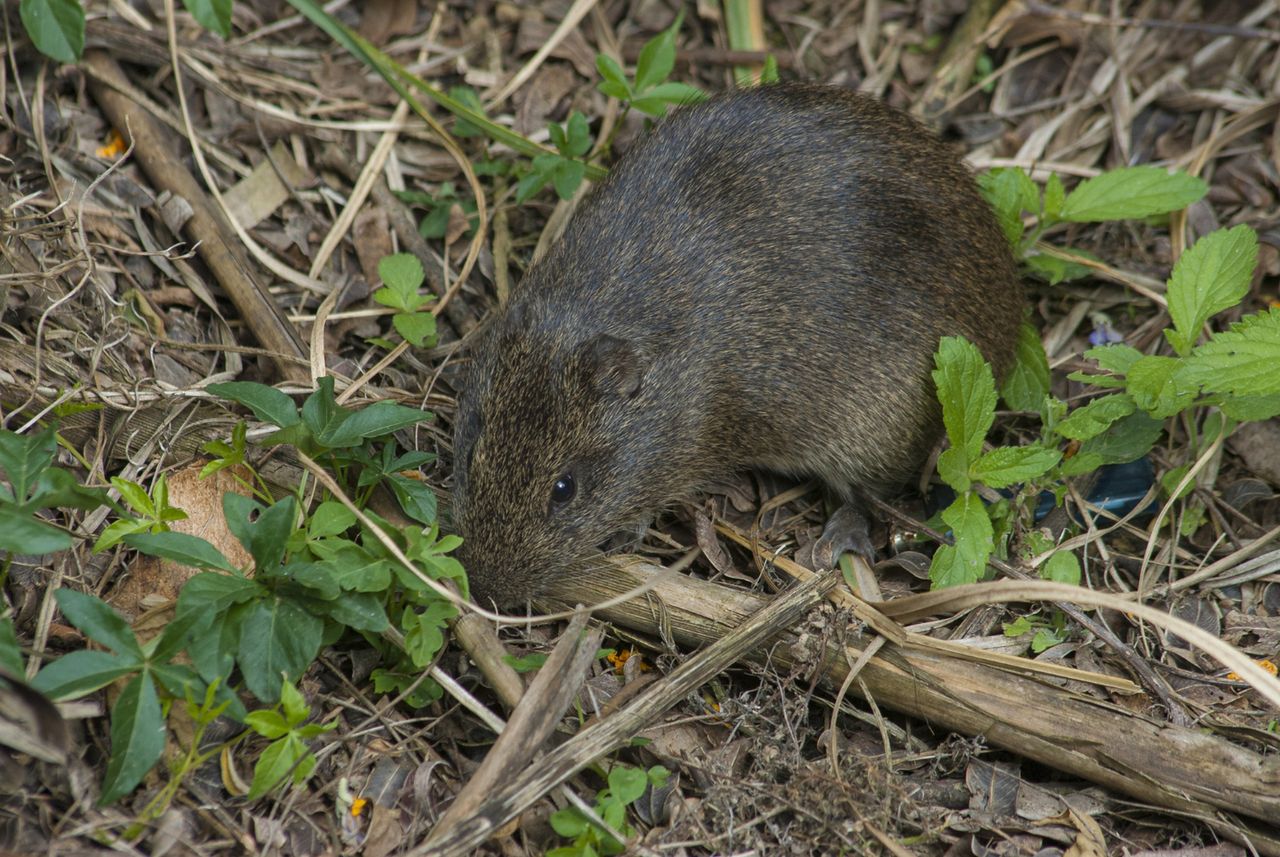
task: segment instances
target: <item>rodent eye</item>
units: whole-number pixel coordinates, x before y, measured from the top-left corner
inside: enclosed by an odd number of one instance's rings
[[[559,505],[565,504],[572,500],[576,493],[576,483],[572,474],[566,473],[559,476],[552,485],[551,494],[551,499],[552,503]]]

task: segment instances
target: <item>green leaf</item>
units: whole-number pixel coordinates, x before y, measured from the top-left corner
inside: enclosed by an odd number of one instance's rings
[[[112,477],[110,481],[120,494],[125,503],[135,512],[154,518],[156,514],[155,506],[146,490],[138,483],[118,477]]]
[[[314,511],[307,523],[308,537],[315,539],[339,535],[355,525],[357,519],[351,511],[339,501],[331,500],[320,503]]]
[[[1075,585],[1079,585],[1081,580],[1081,569],[1077,558],[1074,553],[1064,550],[1059,550],[1050,557],[1041,570],[1041,577],[1047,580]]]
[[[411,658],[415,666],[422,667],[429,665],[444,644],[443,630],[446,626],[446,620],[457,616],[457,609],[445,600],[432,600],[423,611],[406,610],[401,620],[405,633],[405,651]]]
[[[1102,464],[1120,464],[1135,460],[1147,454],[1163,432],[1164,421],[1153,419],[1139,410],[1114,422],[1104,432],[1085,441],[1076,457],[1087,455],[1097,456]]]
[[[1231,326],[1229,331],[1219,332],[1196,348],[1187,360],[1182,381],[1200,384],[1208,391],[1236,396],[1266,397],[1280,395],[1280,306],[1247,316]]]
[[[318,441],[325,433],[333,431],[348,417],[350,412],[338,406],[334,393],[334,377],[325,376],[317,380],[317,388],[305,400],[301,410],[302,422],[311,432]]]
[[[384,284],[396,291],[415,293],[425,280],[425,272],[420,260],[412,253],[399,253],[386,256],[379,260],[378,265],[379,276]],[[410,306],[404,306],[405,310],[415,308]]]
[[[1198,338],[1205,323],[1215,314],[1238,304],[1248,292],[1258,255],[1257,235],[1248,225],[1242,224],[1230,230],[1218,230],[1202,238],[1180,256],[1174,268],[1167,287],[1168,310],[1175,328],[1165,330],[1166,337],[1180,355],[1187,355]]]
[[[401,429],[432,418],[430,413],[388,401],[379,401],[354,412],[333,429],[316,435],[320,442],[332,448],[341,448],[360,445],[365,439],[380,437]]]
[[[245,725],[258,734],[270,740],[278,739],[289,732],[289,726],[282,715],[274,710],[264,709],[250,712],[245,719]]]
[[[574,839],[586,832],[590,826],[586,818],[574,807],[566,807],[555,812],[550,816],[549,821],[554,831],[562,837]]]
[[[387,484],[395,495],[403,511],[414,520],[427,525],[437,523],[438,499],[431,487],[422,481],[392,473],[387,479]]]
[[[296,502],[292,496],[286,497],[264,509],[262,505],[251,499],[228,491],[223,497],[223,511],[228,527],[232,533],[245,547],[253,558],[259,576],[269,574],[278,568],[284,556],[288,541],[295,529],[297,510]]]
[[[85,15],[79,0],[20,0],[20,15],[24,26],[33,43],[40,52],[61,63],[73,63],[79,60],[83,51],[85,27]]]
[[[1052,285],[1086,278],[1092,274],[1092,270],[1085,265],[1056,256],[1043,253],[1035,253],[1025,258],[1025,263],[1032,274]],[[1084,255],[1083,251],[1075,250],[1075,254]]]
[[[1128,372],[1132,365],[1144,356],[1142,352],[1130,346],[1121,344],[1101,345],[1085,350],[1084,356],[1097,362],[1101,368],[1119,374],[1124,374]]]
[[[1061,180],[1057,173],[1052,173],[1046,183],[1044,193],[1044,219],[1051,222],[1059,220],[1063,204],[1065,200],[1065,191]]]
[[[942,514],[942,519],[951,528],[956,545],[942,545],[935,554],[930,571],[932,589],[939,589],[980,580],[985,574],[987,560],[993,549],[993,529],[985,508],[978,496],[970,492],[959,496]]]
[[[1224,414],[1234,420],[1242,422],[1267,420],[1280,415],[1280,395],[1269,396],[1227,397],[1221,402],[1219,406]]]
[[[683,15],[678,15],[673,25],[651,39],[644,45],[638,58],[636,67],[635,86],[636,91],[642,93],[667,79],[674,67],[676,52],[675,38],[682,21]]]
[[[1194,401],[1197,390],[1195,385],[1186,382],[1179,376],[1185,362],[1179,359],[1163,356],[1145,356],[1130,367],[1127,377],[1127,389],[1137,406],[1158,419],[1164,419],[1183,411]]]
[[[1050,374],[1047,359],[1039,334],[1032,325],[1024,322],[1019,329],[1015,355],[1015,363],[1001,389],[1001,396],[1012,410],[1029,412],[1038,412],[1050,390]]]
[[[610,57],[604,54],[596,54],[596,67],[604,81],[621,87],[629,94],[627,87],[627,76],[621,66]]]
[[[587,119],[581,112],[575,110],[570,115],[566,125],[566,145],[563,153],[570,157],[579,158],[585,156],[590,149],[592,142]]]
[[[483,104],[476,90],[469,86],[454,86],[449,89],[449,96],[478,114],[483,115],[485,111]],[[466,137],[483,136],[485,132],[482,128],[460,116],[456,116],[452,132],[459,137]]]
[[[307,753],[305,746],[294,735],[288,735],[270,744],[262,753],[255,765],[250,789],[246,797],[251,800],[261,797],[269,792],[286,778],[298,760]]]
[[[95,596],[60,587],[53,595],[66,619],[89,638],[124,656],[133,658],[140,662],[145,657],[129,624],[107,604]]]
[[[149,675],[143,673],[127,684],[111,710],[111,754],[104,779],[100,805],[109,804],[133,790],[160,758],[164,748],[165,732],[161,709],[154,685]]]
[[[197,615],[214,615],[222,613],[234,605],[246,602],[266,592],[260,583],[234,574],[206,572],[196,575],[186,582],[180,591],[176,611],[175,622],[188,622]]]
[[[25,669],[21,649],[17,640],[12,620],[7,616],[0,616],[0,669],[8,671],[13,677],[20,677],[25,675]]]
[[[363,549],[352,546],[337,553],[332,559],[326,560],[323,564],[330,567],[330,571],[334,579],[343,590],[358,592],[382,592],[390,585],[392,577],[391,562],[373,556]]]
[[[207,385],[206,390],[214,395],[234,401],[248,408],[261,421],[284,429],[299,423],[298,410],[292,399],[282,392],[266,385],[250,382],[229,382]]]
[[[241,624],[237,658],[247,686],[260,701],[273,704],[280,699],[282,677],[296,681],[319,653],[323,632],[323,621],[289,600],[277,598],[270,601],[259,601],[249,606]]]
[[[281,705],[286,721],[291,728],[303,723],[311,714],[305,700],[294,684],[287,680],[282,683],[281,694]]]
[[[1076,409],[1055,426],[1055,431],[1063,437],[1076,440],[1086,440],[1100,434],[1118,420],[1133,413],[1136,407],[1132,398],[1126,394],[1111,394],[1095,399],[1085,406]]]
[[[991,206],[1006,238],[1014,247],[1019,246],[1023,233],[1022,215],[1024,211],[1039,211],[1039,195],[1034,183],[1021,168],[994,168],[978,177],[980,191]]]
[[[965,461],[974,461],[981,452],[983,442],[993,422],[996,397],[994,379],[990,368],[974,345],[961,337],[943,337],[935,357],[936,368],[932,373],[943,410],[943,419],[952,447],[964,450]]]
[[[437,321],[435,316],[428,312],[415,312],[411,313],[399,313],[392,317],[392,323],[394,328],[400,336],[414,346],[420,348],[427,348],[435,345],[437,332]]]
[[[556,168],[552,176],[552,182],[558,196],[563,200],[571,199],[582,183],[585,173],[585,165],[582,161],[570,160],[563,160]]]
[[[7,430],[0,430],[0,468],[7,477],[17,504],[25,503],[33,487],[43,472],[52,464],[56,449],[56,434],[51,428],[25,436]]]
[[[229,38],[231,34],[232,0],[183,0],[183,5],[202,26],[225,39]]]
[[[1179,172],[1171,173],[1159,166],[1145,165],[1111,170],[1081,183],[1067,197],[1062,206],[1061,217],[1065,221],[1083,222],[1134,219],[1180,210],[1202,198],[1208,190],[1204,180]]]
[[[648,784],[648,777],[643,770],[623,765],[616,765],[609,771],[608,778],[609,789],[613,797],[625,805],[631,804],[642,796]]]
[[[101,651],[80,650],[72,652],[42,668],[32,682],[32,686],[54,701],[77,697],[101,688],[114,681],[139,669],[139,662],[128,657]]]
[[[137,533],[125,536],[122,540],[129,546],[145,554],[171,560],[189,566],[197,568],[230,571],[236,570],[229,560],[208,541],[188,534],[175,532],[163,532],[161,533]]]
[[[647,90],[643,95],[645,100],[654,100],[677,106],[705,101],[708,97],[707,93],[692,85],[682,82],[673,81],[660,84]]]
[[[21,555],[38,555],[57,552],[68,549],[74,544],[73,539],[68,534],[9,505],[0,505],[0,551]]]
[[[361,592],[348,592],[328,603],[325,612],[328,617],[349,628],[375,634],[381,633],[389,627],[389,621],[382,603],[384,597],[381,593]]]
[[[1021,447],[999,447],[984,455],[975,462],[970,474],[972,479],[983,483],[992,488],[998,489],[1039,477],[1056,465],[1062,457],[1059,451],[1036,446]]]

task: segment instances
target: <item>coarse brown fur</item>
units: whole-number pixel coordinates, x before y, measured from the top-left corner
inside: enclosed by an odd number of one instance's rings
[[[476,597],[508,604],[527,598],[556,577],[586,568],[598,544],[652,515],[661,505],[742,469],[756,467],[819,478],[847,500],[856,492],[881,493],[909,481],[941,435],[940,413],[930,372],[940,337],[960,333],[976,343],[1001,374],[1009,365],[1024,303],[1009,247],[968,171],[950,149],[908,116],[875,100],[829,86],[774,85],[724,95],[676,111],[625,156],[602,185],[584,200],[561,240],[527,274],[512,301],[475,344],[456,427],[455,519],[465,540],[462,554]],[[551,486],[567,473],[577,486],[572,500],[553,503]]]

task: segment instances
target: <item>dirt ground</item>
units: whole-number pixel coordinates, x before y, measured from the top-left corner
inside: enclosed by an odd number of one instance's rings
[[[551,828],[550,816],[574,797],[594,806],[614,764],[666,767],[671,777],[630,805],[628,854],[1280,854],[1280,715],[1267,701],[1184,640],[1123,612],[1087,609],[1107,638],[1046,607],[1060,637],[1042,652],[1003,631],[1027,606],[977,606],[910,628],[937,641],[1116,678],[1112,687],[1035,671],[1006,681],[941,649],[912,656],[849,602],[809,609],[773,647],[742,645],[729,668],[688,686],[664,681],[787,584],[762,544],[795,557],[822,527],[821,495],[746,476],[661,515],[636,551],[649,562],[668,565],[700,547],[686,574],[699,588],[666,616],[609,614],[601,645],[637,654],[589,663],[584,686],[536,690],[575,704],[533,744],[494,749],[494,715],[512,713],[455,628],[434,667],[456,683],[420,709],[373,682],[377,652],[348,638],[327,647],[298,683],[314,718],[336,727],[310,742],[319,764],[304,785],[247,801],[243,788],[267,741],[220,721],[202,736],[210,757],[175,783],[173,769],[194,731],[174,704],[163,762],[130,794],[106,807],[96,801],[110,755],[110,687],[63,706],[71,748],[64,763],[37,762],[0,736],[0,849],[15,853],[398,854],[420,847],[492,748],[508,767],[461,824],[494,826],[440,853],[593,854]],[[62,406],[64,464],[91,486],[119,476],[150,486],[162,472],[190,530],[217,542],[224,477],[200,481],[201,442],[228,437],[239,412],[199,392],[211,380],[255,380],[299,393],[320,373],[363,380],[350,404],[389,399],[438,414],[406,438],[437,457],[420,477],[448,497],[458,343],[515,287],[537,249],[572,210],[549,189],[517,204],[517,176],[480,169],[486,228],[470,233],[475,200],[463,166],[517,161],[510,148],[458,132],[446,110],[432,108],[451,144],[400,104],[386,83],[283,1],[239,0],[226,41],[154,1],[88,3],[84,62],[60,65],[39,56],[24,33],[16,2],[4,4],[6,46],[0,88],[0,419],[16,431]],[[1180,168],[1208,181],[1209,195],[1172,219],[1074,225],[1048,238],[1104,261],[1094,276],[1055,285],[1027,277],[1031,319],[1047,348],[1056,396],[1075,402],[1091,334],[1106,326],[1149,352],[1168,320],[1146,283],[1161,288],[1182,249],[1221,226],[1248,224],[1259,234],[1259,267],[1239,314],[1280,303],[1280,9],[1274,2],[996,3],[770,0],[737,4],[755,26],[743,48],[718,0],[333,3],[330,13],[441,90],[471,86],[497,122],[545,144],[548,125],[579,111],[613,142],[605,167],[647,129],[644,117],[599,92],[598,53],[632,67],[643,45],[683,15],[672,79],[717,92],[773,55],[780,76],[855,88],[917,114],[960,148],[976,170],[1016,166],[1072,184],[1114,167],[1151,163]],[[1156,577],[1145,603],[1184,618],[1264,664],[1280,661],[1280,419],[1241,426],[1162,527],[1147,516],[1113,528],[1091,527],[1076,545],[1090,588],[1127,593]],[[109,518],[105,509],[59,519],[82,538],[72,550],[12,561],[3,579],[5,604],[31,666],[87,645],[59,613],[51,592],[62,586],[101,595],[139,631],[165,622],[188,570],[123,549],[89,550]],[[439,316],[439,342],[378,366],[394,333],[388,312],[373,301],[379,258],[405,250],[425,260],[428,292],[449,297]],[[926,590],[928,541],[910,523],[928,516],[919,497],[905,497],[876,528],[885,597]],[[167,149],[129,148],[104,106],[110,98],[156,118]],[[1156,481],[1186,464],[1193,424],[1175,418],[1151,457]],[[550,653],[565,625],[506,626],[499,637],[514,656]],[[591,757],[571,736],[629,712],[637,728]],[[822,674],[830,652],[866,653],[865,671],[845,682]],[[996,432],[1011,442],[1039,431],[1027,415],[1000,414]],[[286,485],[297,464],[269,454],[258,465]],[[636,708],[655,688],[670,691],[668,705]],[[210,182],[241,230],[230,230]],[[1183,526],[1193,500],[1204,520]],[[0,703],[0,723],[22,722]]]

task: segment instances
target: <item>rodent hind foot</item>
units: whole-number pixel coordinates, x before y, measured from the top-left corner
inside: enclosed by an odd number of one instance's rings
[[[853,501],[844,503],[830,517],[821,534],[812,546],[812,567],[816,572],[834,568],[843,552],[852,552],[862,557],[869,567],[876,562],[875,552],[870,536],[870,525],[862,504]]]

